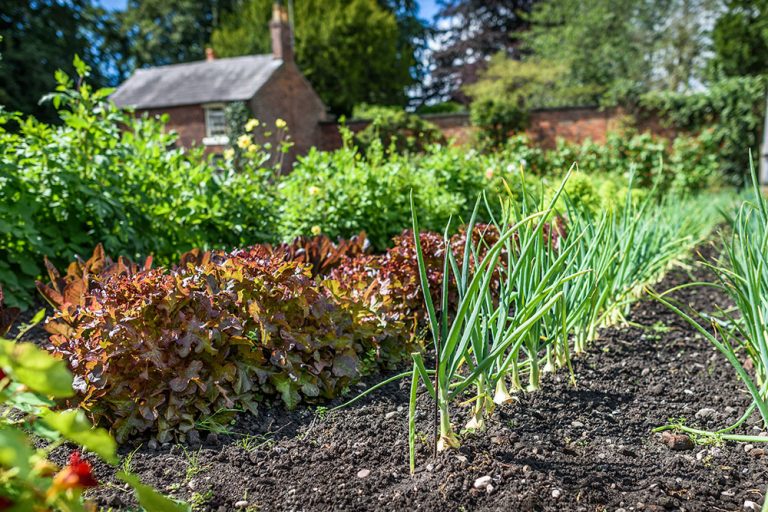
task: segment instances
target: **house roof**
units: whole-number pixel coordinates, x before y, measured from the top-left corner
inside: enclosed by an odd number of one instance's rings
[[[201,61],[163,66],[138,70],[110,96],[117,106],[141,108],[155,108],[216,102],[237,101],[245,101],[251,99],[284,62],[269,54],[217,59],[210,61]]]

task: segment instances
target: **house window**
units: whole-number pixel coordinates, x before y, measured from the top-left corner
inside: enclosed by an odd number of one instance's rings
[[[208,145],[226,145],[229,141],[226,132],[226,120],[223,104],[205,105],[205,113],[206,135],[203,140],[203,144]]]

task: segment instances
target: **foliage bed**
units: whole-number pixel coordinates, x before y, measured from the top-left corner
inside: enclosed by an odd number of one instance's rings
[[[179,255],[194,248],[221,250],[291,240],[298,236],[323,233],[334,239],[366,231],[374,248],[381,251],[411,222],[408,195],[412,189],[422,228],[440,232],[450,218],[467,220],[477,194],[486,193],[493,215],[500,212],[499,195],[522,193],[520,173],[536,173],[548,188],[576,161],[589,178],[579,190],[595,209],[611,207],[626,188],[628,172],[634,171],[637,186],[695,192],[715,181],[719,167],[717,139],[679,137],[672,145],[644,134],[613,134],[605,145],[560,143],[553,151],[534,147],[523,137],[514,137],[493,153],[435,144],[402,154],[374,139],[361,151],[348,136],[346,145],[336,152],[312,152],[299,159],[290,175],[282,175],[279,155],[289,144],[285,126],[269,129],[252,120],[245,123],[253,128],[237,138],[237,149],[221,158],[206,157],[200,150],[175,149],[176,136],[164,132],[164,119],[139,118],[117,109],[106,100],[108,90],[94,90],[82,81],[88,70],[81,67],[77,85],[60,72],[58,90],[48,98],[57,109],[63,124],[51,125],[0,110],[0,277],[10,305],[30,305],[34,280],[43,273],[43,256],[57,266],[89,253],[95,242],[103,243],[106,251],[138,260],[152,254],[161,265],[176,261]],[[266,130],[279,139],[272,144],[257,144],[255,137]]]

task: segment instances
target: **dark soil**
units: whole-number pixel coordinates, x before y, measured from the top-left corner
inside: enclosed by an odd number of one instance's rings
[[[393,383],[344,410],[322,415],[308,408],[290,413],[274,407],[259,417],[243,417],[231,428],[240,435],[211,435],[199,452],[178,446],[142,444],[133,456],[131,466],[144,481],[169,494],[198,503],[197,510],[409,510],[504,510],[591,511],[644,510],[729,511],[758,509],[768,482],[765,451],[740,444],[703,445],[672,451],[652,429],[673,417],[686,417],[689,424],[713,429],[735,421],[750,401],[726,362],[686,324],[656,302],[642,301],[634,305],[630,321],[638,326],[606,328],[593,348],[575,361],[576,387],[571,384],[566,371],[546,379],[543,391],[522,397],[517,404],[498,408],[484,433],[462,436],[462,449],[431,458],[428,445],[419,447],[416,475],[409,475],[407,460],[407,382]],[[679,291],[676,298],[705,310],[727,305],[725,297],[712,288]],[[118,510],[134,506],[130,493],[113,483],[90,494],[100,505]],[[674,269],[656,289],[663,290],[683,282],[713,277],[697,265],[691,269]],[[425,440],[431,435],[431,404],[422,395],[419,428]],[[474,489],[475,480],[486,475],[491,478],[492,488]],[[759,434],[756,416],[740,432]],[[112,470],[100,464],[97,469],[102,479],[110,483]],[[461,420],[467,411],[460,409],[455,419]],[[197,463],[188,456],[197,453]]]

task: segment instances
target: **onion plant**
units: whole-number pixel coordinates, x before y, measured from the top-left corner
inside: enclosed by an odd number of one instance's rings
[[[680,424],[669,425],[656,429],[677,428],[699,435],[711,435],[738,441],[765,442],[768,438],[753,436],[743,436],[727,433],[739,427],[757,408],[762,419],[764,427],[768,428],[768,328],[766,322],[768,318],[768,204],[760,191],[756,175],[753,170],[753,199],[742,203],[735,216],[730,218],[731,235],[724,245],[724,263],[709,266],[718,277],[718,283],[694,283],[673,288],[662,294],[653,294],[655,298],[675,312],[689,323],[727,359],[752,398],[752,402],[744,414],[735,424],[714,432],[708,432],[690,428]],[[723,311],[724,320],[702,314],[690,314],[669,298],[669,294],[683,287],[696,285],[713,286],[725,291],[736,306],[737,315]],[[752,372],[747,370],[745,361],[751,362]],[[701,322],[705,318],[709,320],[709,326]]]
[[[481,257],[472,236],[467,236],[460,264],[448,246],[447,236],[439,317],[431,297],[426,266],[420,244],[418,219],[413,208],[413,229],[421,284],[435,351],[435,369],[428,373],[420,353],[414,354],[413,378],[423,381],[429,395],[436,401],[439,420],[439,432],[436,445],[436,451],[459,447],[459,441],[451,425],[449,405],[470,389],[475,391],[469,402],[474,404],[470,428],[480,428],[495,403],[505,399],[504,380],[514,369],[521,349],[540,320],[561,300],[563,283],[574,277],[560,272],[562,265],[554,265],[533,277],[528,273],[544,249],[540,242],[545,222],[565,184],[564,179],[547,209],[524,216],[515,222],[503,222],[499,227],[499,238]],[[411,469],[414,469],[415,409],[415,384],[412,383],[409,431]],[[452,280],[459,296],[456,310],[450,312],[447,304]],[[526,346],[529,350],[527,362],[534,369],[538,362],[536,347]],[[478,201],[466,232],[472,234],[479,205]],[[530,284],[524,289],[519,286],[524,280]],[[501,265],[503,253],[506,258],[506,265]]]

